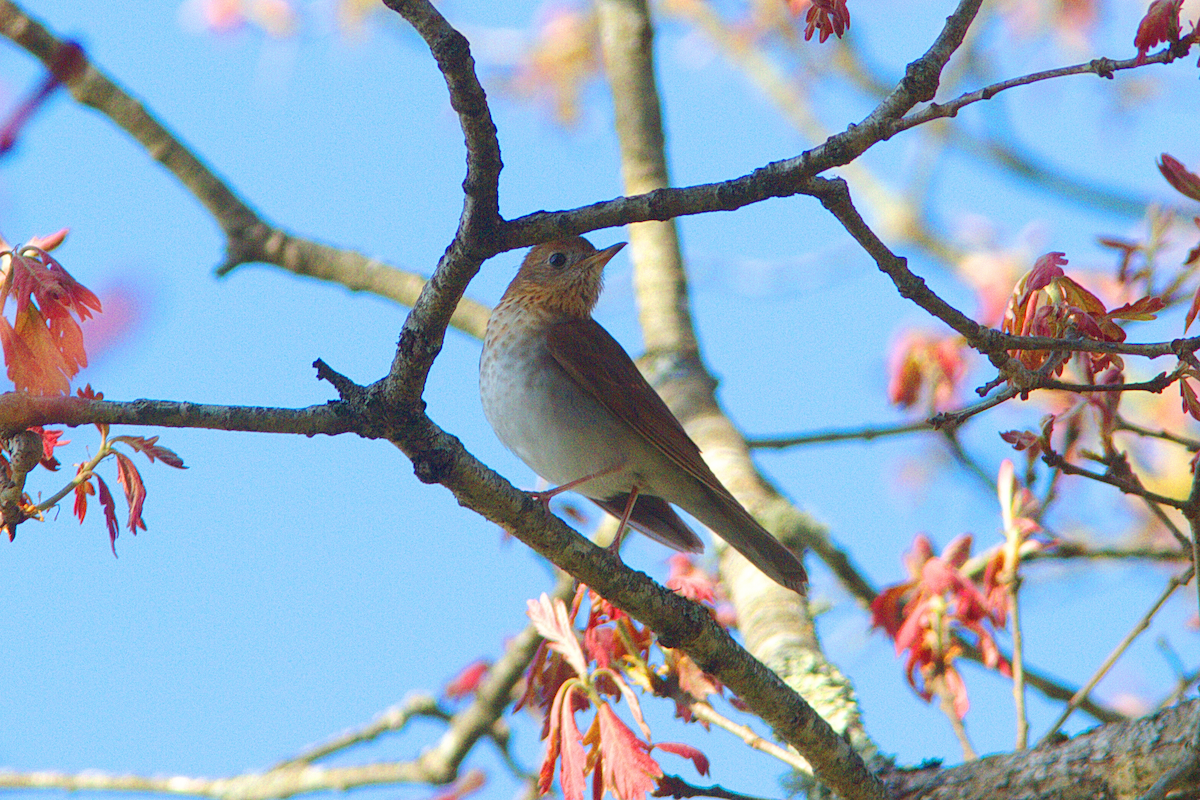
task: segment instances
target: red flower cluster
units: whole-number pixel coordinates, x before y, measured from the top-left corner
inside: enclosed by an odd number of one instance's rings
[[[911,331],[903,334],[891,347],[888,362],[888,399],[893,404],[906,409],[922,403],[925,410],[941,411],[951,407],[958,397],[960,384],[967,371],[966,348],[964,340],[960,336]]]
[[[1020,279],[1012,293],[1002,326],[1003,332],[1025,336],[1041,336],[1057,338],[1080,337],[1103,341],[1122,342],[1127,334],[1114,320],[1151,320],[1165,305],[1159,297],[1148,296],[1110,311],[1096,296],[1064,273],[1062,266],[1068,262],[1063,253],[1053,252],[1040,257],[1032,270]],[[1047,351],[1017,350],[1010,353],[1030,369],[1041,368],[1050,356]],[[1114,354],[1089,354],[1089,369],[1096,373],[1111,363],[1122,368],[1122,360]],[[1061,360],[1053,369],[1059,375],[1070,356],[1061,356]]]
[[[845,0],[787,0],[792,13],[797,15],[806,8],[805,15],[806,26],[804,33],[805,41],[810,40],[816,31],[820,31],[819,40],[823,44],[831,34],[841,38],[850,26],[850,17]]]
[[[966,714],[969,704],[965,685],[954,663],[963,650],[956,637],[962,634],[971,635],[984,655],[986,665],[1008,676],[1010,667],[1000,653],[990,629],[1003,627],[1007,616],[1007,601],[998,581],[1002,559],[991,559],[981,589],[961,569],[969,557],[972,540],[969,535],[958,536],[937,556],[927,536],[918,535],[905,560],[912,579],[882,591],[872,603],[873,626],[882,628],[894,641],[897,654],[909,651],[905,669],[910,684],[926,702],[935,695],[951,698],[956,713],[960,719]]]

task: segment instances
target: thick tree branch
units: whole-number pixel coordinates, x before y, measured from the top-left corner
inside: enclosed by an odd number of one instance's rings
[[[1008,800],[1051,796],[1060,800],[1093,800],[1097,798],[1135,797],[1146,790],[1161,776],[1181,764],[1193,740],[1200,701],[1190,701],[1138,720],[1101,726],[1065,742],[1007,754],[990,756],[948,770],[935,765],[908,771],[896,771],[885,777],[894,800],[913,798],[936,798],[940,800]],[[1197,797],[1194,789],[1182,797]]]
[[[499,233],[502,222],[498,209],[498,182],[502,164],[496,130],[483,88],[478,81],[468,41],[444,19],[428,0],[387,0],[386,4],[412,24],[425,41],[445,78],[452,107],[457,112],[467,149],[467,173],[464,183],[464,203],[456,235],[406,318],[388,378],[382,382],[381,389],[391,402],[419,403],[428,372],[442,345],[444,333],[467,286],[485,259],[501,251]]]

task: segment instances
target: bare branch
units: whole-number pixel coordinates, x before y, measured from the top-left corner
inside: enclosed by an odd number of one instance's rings
[[[387,5],[410,22],[425,41],[445,78],[452,107],[457,113],[464,135],[467,153],[467,173],[464,183],[464,203],[456,235],[406,318],[388,377],[384,381],[381,388],[391,402],[416,403],[420,400],[428,372],[443,343],[445,331],[466,288],[485,259],[503,250],[498,245],[502,221],[498,209],[498,181],[502,164],[496,131],[483,89],[478,80],[467,39],[446,21],[428,0],[387,0]]]
[[[296,409],[267,407],[211,405],[177,401],[141,400],[122,402],[64,397],[41,397],[9,392],[0,394],[0,429],[19,430],[33,425],[62,424],[73,427],[90,424],[130,425],[312,435],[319,434],[333,435],[351,432],[366,436],[371,434],[358,427],[354,418],[347,415],[337,402]]]
[[[1154,56],[1149,56],[1140,62],[1136,59],[1118,60],[1099,58],[1085,63],[1038,72],[1001,81],[960,96],[946,103],[932,103],[919,111],[897,120],[892,125],[889,136],[931,120],[956,116],[958,111],[970,104],[989,99],[1005,90],[1042,81],[1074,75],[1093,74],[1111,80],[1115,72],[1137,68],[1144,64],[1157,63],[1166,64],[1187,55],[1190,45],[1177,49],[1170,46]]]

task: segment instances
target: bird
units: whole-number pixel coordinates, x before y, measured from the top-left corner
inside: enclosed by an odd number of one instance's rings
[[[554,488],[530,494],[546,503],[556,494],[569,489],[583,495],[620,521],[618,540],[626,524],[669,547],[686,552],[703,552],[703,543],[670,505],[678,506],[712,530],[775,582],[804,595],[808,577],[798,557],[757,523],[707,466],[701,452],[619,343],[591,315],[602,290],[604,267],[625,243],[598,250],[583,237],[569,237],[532,246],[488,321],[480,361],[480,392],[484,413],[500,441]]]

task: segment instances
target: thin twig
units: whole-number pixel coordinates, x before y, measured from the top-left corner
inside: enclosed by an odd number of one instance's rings
[[[991,98],[1005,90],[1042,81],[1074,75],[1091,74],[1111,79],[1115,72],[1137,68],[1145,64],[1156,63],[1169,63],[1187,54],[1188,48],[1167,47],[1162,52],[1140,59],[1115,60],[1100,58],[1085,63],[1038,72],[1005,80],[962,95],[946,103],[931,103],[919,111],[908,115],[894,123],[891,133],[894,134],[931,120],[956,116],[959,110],[968,105]]]
[[[1013,684],[1012,690],[1013,694],[1016,720],[1016,735],[1015,748],[1019,750],[1027,748],[1029,724],[1026,708],[1025,685],[1025,668],[1019,597],[1019,591],[1021,580],[1019,569],[1020,559],[1018,553],[1021,538],[1018,531],[1008,531],[1007,553],[1008,573],[1005,581],[1012,623],[1013,654],[1010,660]]]
[[[434,697],[424,693],[411,695],[401,703],[393,706],[380,713],[367,725],[347,730],[320,744],[311,747],[292,757],[271,766],[272,771],[290,769],[309,765],[329,756],[362,744],[368,743],[387,733],[401,732],[412,718],[429,717],[446,721],[452,716],[440,706]]]
[[[1149,438],[1157,438],[1180,445],[1194,452],[1200,449],[1200,440],[1189,437],[1185,437],[1173,432],[1165,430],[1155,430],[1138,425],[1117,414],[1114,423],[1114,431],[1128,431]]]
[[[1126,493],[1145,498],[1161,505],[1183,510],[1188,502],[1165,496],[1146,489],[1139,484],[1131,483],[1129,479],[1119,476],[1104,474],[1078,467],[1065,460],[1060,454],[1052,452],[1043,452],[1043,459],[1048,464],[1061,469],[1065,474],[1083,477],[1113,486]]]
[[[948,720],[963,752],[963,760],[968,762],[976,760],[978,756],[971,742],[964,723],[955,710],[953,696],[947,691],[938,691],[939,707]]]
[[[1039,743],[1044,745],[1052,738],[1078,705],[1093,689],[1140,634],[1149,627],[1150,622],[1176,589],[1190,581],[1195,573],[1195,567],[1189,567],[1184,573],[1169,580],[1166,587],[1152,606],[1114,649],[1092,676],[1072,697],[1060,715],[1050,727]]]

